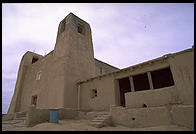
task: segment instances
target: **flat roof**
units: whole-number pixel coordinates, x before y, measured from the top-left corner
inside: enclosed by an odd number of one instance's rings
[[[150,60],[144,62],[131,66],[125,68],[112,72],[105,74],[100,75],[84,80],[77,82],[77,84],[81,84],[87,82],[98,78],[107,76],[113,74],[123,72],[128,70],[132,68],[133,70],[133,68],[137,68],[137,67],[141,68],[145,67],[142,65],[151,64],[151,65],[154,64],[156,62],[160,61],[164,59],[168,59],[166,58],[171,57],[181,54],[184,54],[182,53],[193,51],[194,47],[194,46],[193,44],[192,48],[187,49],[174,53],[172,53],[166,54],[160,57]]]

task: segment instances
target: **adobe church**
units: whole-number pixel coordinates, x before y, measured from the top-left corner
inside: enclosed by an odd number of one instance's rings
[[[92,38],[90,25],[70,12],[59,24],[55,47],[53,51],[44,56],[28,51],[23,55],[19,69],[13,97],[7,114],[15,118],[20,113],[25,113],[27,125],[43,122],[49,120],[49,111],[52,109],[59,109],[59,119],[64,119],[77,117],[93,120],[101,113],[108,113],[110,119],[110,123],[124,125],[130,127],[140,127],[162,125],[175,124],[187,127],[193,129],[194,123],[194,53],[194,47],[175,53],[164,55],[158,58],[154,59],[132,66],[123,69],[119,69],[104,62],[94,58]],[[101,123],[94,123],[99,126]]]

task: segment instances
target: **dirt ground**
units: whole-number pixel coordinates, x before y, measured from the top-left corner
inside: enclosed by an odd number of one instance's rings
[[[2,124],[2,130],[5,131],[190,131],[190,129],[188,128],[178,126],[174,125],[164,126],[148,127],[144,128],[130,128],[118,125],[113,126],[115,127],[110,126],[99,128],[94,127],[89,125],[91,121],[87,120],[59,120],[59,122],[58,124],[52,123],[47,123],[47,122],[36,125],[32,127],[17,127],[10,124]]]

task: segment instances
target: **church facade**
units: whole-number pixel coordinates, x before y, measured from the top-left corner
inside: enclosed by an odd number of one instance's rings
[[[14,94],[7,114],[12,114],[18,112],[25,112],[32,106],[36,109],[54,109],[69,108],[84,112],[93,111],[108,111],[112,112],[114,121],[120,122],[120,117],[125,122],[127,116],[121,117],[123,114],[118,115],[119,108],[126,110],[127,109],[137,109],[141,108],[154,109],[154,113],[150,112],[159,116],[162,111],[170,109],[174,111],[173,114],[180,118],[181,114],[186,110],[189,122],[187,126],[193,126],[194,92],[194,47],[175,53],[164,55],[158,58],[154,59],[132,66],[123,69],[119,69],[94,58],[92,38],[90,25],[73,14],[71,13],[61,21],[59,25],[55,47],[50,53],[44,56],[28,51],[24,55],[21,61],[19,69]],[[131,113],[130,117],[134,115],[136,118],[140,118],[141,116]],[[142,118],[140,122],[145,121]],[[149,115],[150,119],[153,115]]]

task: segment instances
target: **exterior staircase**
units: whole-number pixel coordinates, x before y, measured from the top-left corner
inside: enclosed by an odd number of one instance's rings
[[[15,112],[15,116],[14,120],[18,122],[14,124],[11,124],[17,127],[25,127],[26,125],[25,124],[26,116],[26,112],[17,112],[16,114]]]
[[[25,124],[26,116],[26,112],[19,112],[15,113],[15,116],[13,120],[3,120],[2,123],[5,124],[10,124],[16,127],[25,127],[26,125]]]
[[[95,127],[100,128],[106,126],[111,126],[112,124],[112,117],[109,112],[103,112],[105,113],[101,112],[103,113],[97,114],[99,115],[92,120],[91,121],[90,125]]]

